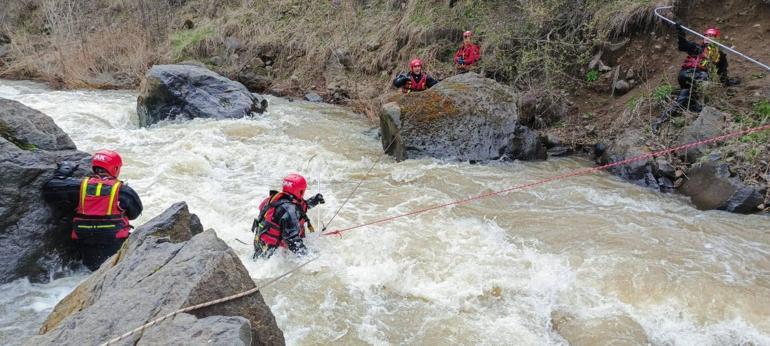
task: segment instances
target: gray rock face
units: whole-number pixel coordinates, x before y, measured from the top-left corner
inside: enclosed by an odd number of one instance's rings
[[[30,108],[19,102],[0,98],[0,134],[4,138],[26,149],[32,149],[36,148],[44,150],[70,150],[77,149],[75,145],[66,133],[48,116],[36,110]]]
[[[323,102],[323,98],[321,96],[314,92],[306,93],[304,97],[306,101],[313,102]]]
[[[143,334],[137,345],[177,345],[181,346],[201,344],[216,345],[240,345],[247,346],[251,345],[252,335],[249,321],[242,317],[236,317],[214,316],[198,319],[195,316],[183,313],[176,316],[168,322],[149,329]]]
[[[482,161],[502,158],[527,160],[545,159],[547,155],[545,147],[533,132],[519,122],[516,93],[490,79],[484,78],[474,73],[466,73],[451,77],[424,91],[397,96],[394,102],[385,104],[380,113],[380,120],[383,148],[398,160],[426,156],[461,160]]]
[[[217,118],[215,119],[238,118],[264,112],[267,108],[267,100],[257,95],[250,93],[243,84],[228,79],[212,71],[198,66],[188,65],[155,65],[148,71],[140,87],[140,94],[137,101],[137,112],[141,126],[147,126],[168,119]]]
[[[763,191],[744,185],[739,179],[731,176],[728,165],[712,162],[708,162],[690,170],[687,175],[688,179],[679,190],[683,194],[689,196],[698,209],[705,210],[718,209],[738,213],[753,213],[758,211],[757,207],[763,203],[764,197]]]
[[[643,137],[640,129],[629,129],[613,141],[598,159],[598,164],[603,165],[619,162],[634,157],[647,154],[650,152],[643,141]],[[651,159],[632,162],[627,164],[612,167],[607,171],[622,178],[633,182],[638,185],[648,187],[659,190],[661,185],[653,172],[657,172],[656,161]]]
[[[57,162],[70,161],[80,163],[80,168],[74,176],[84,176],[90,165],[90,155],[76,150],[72,141],[49,117],[17,102],[0,99],[0,178],[0,252],[0,284],[27,276],[33,281],[46,281],[55,266],[67,265],[77,257],[77,250],[69,238],[70,219],[44,202],[41,188],[53,175]]]
[[[194,235],[194,228],[198,228],[197,218],[190,214],[185,203],[179,203],[135,231],[117,254],[107,261],[91,276],[58,304],[40,329],[41,335],[26,340],[28,345],[48,345],[71,344],[96,345],[116,337],[153,319],[183,308],[245,291],[256,286],[235,253],[210,230]],[[250,296],[176,316],[124,339],[119,344],[124,345],[187,344],[284,345],[284,338],[272,314],[258,292]]]
[[[701,111],[697,119],[684,130],[684,133],[680,140],[680,145],[698,141],[717,136],[723,133],[723,129],[726,122],[726,115],[720,111],[710,106],[706,106]],[[701,157],[708,152],[708,146],[697,146],[682,152],[681,157],[683,161],[691,163],[696,162]]]

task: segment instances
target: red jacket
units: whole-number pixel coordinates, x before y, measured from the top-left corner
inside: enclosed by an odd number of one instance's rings
[[[480,48],[477,44],[470,43],[469,45],[464,44],[458,49],[454,57],[455,64],[459,64],[459,58],[462,57],[464,65],[472,65],[476,63],[480,58]]]

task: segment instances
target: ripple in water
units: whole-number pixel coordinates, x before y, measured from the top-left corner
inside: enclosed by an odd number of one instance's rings
[[[680,196],[658,194],[626,183],[605,174],[584,176],[347,232],[341,237],[308,236],[308,247],[321,258],[262,292],[290,344],[342,343],[347,344],[565,344],[565,340],[555,327],[557,316],[568,316],[577,323],[578,337],[680,345],[770,344],[770,229],[766,216],[741,216],[717,211],[699,212]],[[50,91],[29,82],[1,82],[0,97],[16,99],[51,116],[71,136],[81,150],[92,151],[103,147],[118,148],[126,161],[122,177],[140,193],[146,208],[137,225],[148,220],[176,201],[185,200],[202,221],[233,247],[258,283],[293,269],[301,261],[285,254],[255,262],[250,259],[252,248],[237,241],[252,242],[249,229],[260,199],[290,171],[299,171],[310,179],[309,193],[323,192],[328,203],[310,213],[312,220],[328,220],[382,151],[364,118],[336,107],[270,98],[269,112],[256,118],[219,121],[201,120],[162,123],[146,129],[136,127],[135,93],[120,91]],[[539,163],[497,162],[481,165],[425,159],[397,163],[385,157],[335,220],[332,229],[343,227],[537,180],[591,165],[581,159],[557,159]],[[21,323],[2,320],[1,330],[25,330],[28,336],[44,316]],[[634,324],[642,336],[606,326]],[[17,298],[36,290],[16,282]]]

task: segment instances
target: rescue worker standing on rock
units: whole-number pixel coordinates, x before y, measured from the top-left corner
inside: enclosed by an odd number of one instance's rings
[[[118,179],[122,164],[122,158],[117,152],[110,150],[99,150],[92,157],[92,173],[81,179],[70,177],[77,167],[66,163],[60,164],[53,178],[46,183],[43,190],[46,200],[67,212],[73,212],[71,238],[76,241],[85,266],[94,272],[107,259],[118,251],[129,234],[131,227],[128,221],[135,219],[141,214],[143,207],[138,194],[130,187]]]
[[[454,61],[456,69],[458,73],[464,73],[476,67],[476,64],[479,60],[481,56],[480,51],[480,47],[472,42],[472,31],[465,31],[463,34],[463,43],[454,55]]]
[[[423,64],[420,59],[416,58],[410,62],[410,70],[409,74],[401,73],[397,76],[393,82],[394,87],[401,88],[403,93],[409,93],[412,91],[422,91],[432,87],[438,82],[432,78],[432,77],[422,71]]]
[[[661,125],[681,110],[685,109],[699,113],[702,108],[698,101],[699,82],[711,80],[717,74],[721,83],[725,86],[729,86],[739,84],[736,80],[729,79],[727,73],[728,63],[725,55],[713,41],[721,37],[721,31],[715,27],[708,28],[703,35],[707,38],[700,44],[687,40],[685,31],[680,24],[676,23],[678,50],[688,53],[688,55],[681,67],[678,77],[680,89],[676,98],[672,104],[668,106],[652,126],[653,133],[657,134]]]
[[[319,204],[325,204],[323,195],[319,193],[307,200],[302,199],[307,188],[307,182],[303,176],[293,173],[284,178],[281,192],[270,191],[270,196],[264,199],[259,206],[259,216],[253,222],[252,230],[255,234],[254,244],[255,248],[254,258],[270,258],[279,247],[287,248],[294,253],[300,256],[307,254],[307,249],[303,242],[305,235],[305,224],[310,232],[315,231],[307,215],[307,211]]]

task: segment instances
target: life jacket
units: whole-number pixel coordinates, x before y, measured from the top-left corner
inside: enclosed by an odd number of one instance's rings
[[[694,55],[688,55],[687,57],[681,66],[682,69],[697,69],[705,71],[708,71],[711,65],[714,64],[714,65],[718,63],[720,59],[720,54],[719,50],[716,46],[710,45],[705,45],[700,54],[696,56]]]
[[[73,229],[70,237],[75,240],[103,240],[128,238],[130,229],[129,221],[124,211],[119,205],[120,188],[123,182],[111,177],[90,176],[83,179],[80,188],[79,199],[75,217],[73,219]]]
[[[274,218],[277,208],[288,203],[293,203],[298,206],[300,211],[299,220],[300,237],[305,238],[305,224],[307,223],[310,227],[309,220],[306,214],[308,207],[304,200],[296,198],[293,196],[284,192],[270,191],[270,196],[266,198],[261,202],[259,207],[260,211],[259,217],[255,220],[253,227],[257,237],[265,244],[270,247],[288,247],[282,237],[282,231],[280,226]]]
[[[459,57],[462,57],[464,61],[464,65],[472,65],[476,63],[480,58],[480,47],[475,44],[471,43],[467,45],[466,44],[462,44],[456,53],[454,58],[456,63],[457,63]]]
[[[427,73],[421,73],[420,75],[421,77],[419,81],[414,80],[414,74],[410,72],[409,75],[409,79],[406,83],[402,89],[402,93],[408,93],[412,91],[422,91],[427,89]]]

